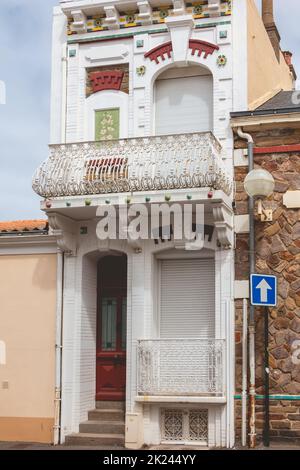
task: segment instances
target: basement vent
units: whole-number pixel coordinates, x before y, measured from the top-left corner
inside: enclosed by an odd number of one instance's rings
[[[207,445],[208,439],[208,409],[161,409],[161,431],[162,441],[174,442],[195,442]]]

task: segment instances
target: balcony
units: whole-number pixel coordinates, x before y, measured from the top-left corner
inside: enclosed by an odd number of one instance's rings
[[[225,340],[179,339],[158,339],[156,340],[139,340],[137,348],[138,372],[137,386],[138,394],[137,400],[143,401],[143,397],[148,401],[159,401],[164,401],[161,397],[198,397],[198,401],[204,401],[210,398],[212,402],[225,397]]]
[[[33,190],[43,198],[48,198],[91,195],[128,192],[165,190],[191,188],[209,188],[222,191],[230,196],[232,188],[231,177],[226,173],[221,156],[221,146],[211,133],[200,133],[148,137],[96,142],[83,142],[50,146],[50,156],[38,169],[33,178]]]

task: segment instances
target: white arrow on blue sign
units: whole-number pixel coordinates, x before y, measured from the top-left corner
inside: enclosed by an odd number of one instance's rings
[[[258,306],[277,306],[277,278],[276,276],[256,274],[252,274],[250,279],[251,295],[251,304]]]

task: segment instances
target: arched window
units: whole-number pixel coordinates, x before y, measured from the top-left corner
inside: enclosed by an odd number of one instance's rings
[[[212,131],[213,129],[213,79],[211,74],[206,68],[198,66],[193,66],[185,68],[172,68],[161,74],[156,81],[154,89],[155,115],[155,134],[157,135]]]

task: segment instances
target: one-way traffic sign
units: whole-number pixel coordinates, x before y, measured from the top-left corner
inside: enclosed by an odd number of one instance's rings
[[[276,276],[255,274],[251,274],[251,280],[250,284],[251,288],[251,304],[258,306],[277,306],[277,280]]]

